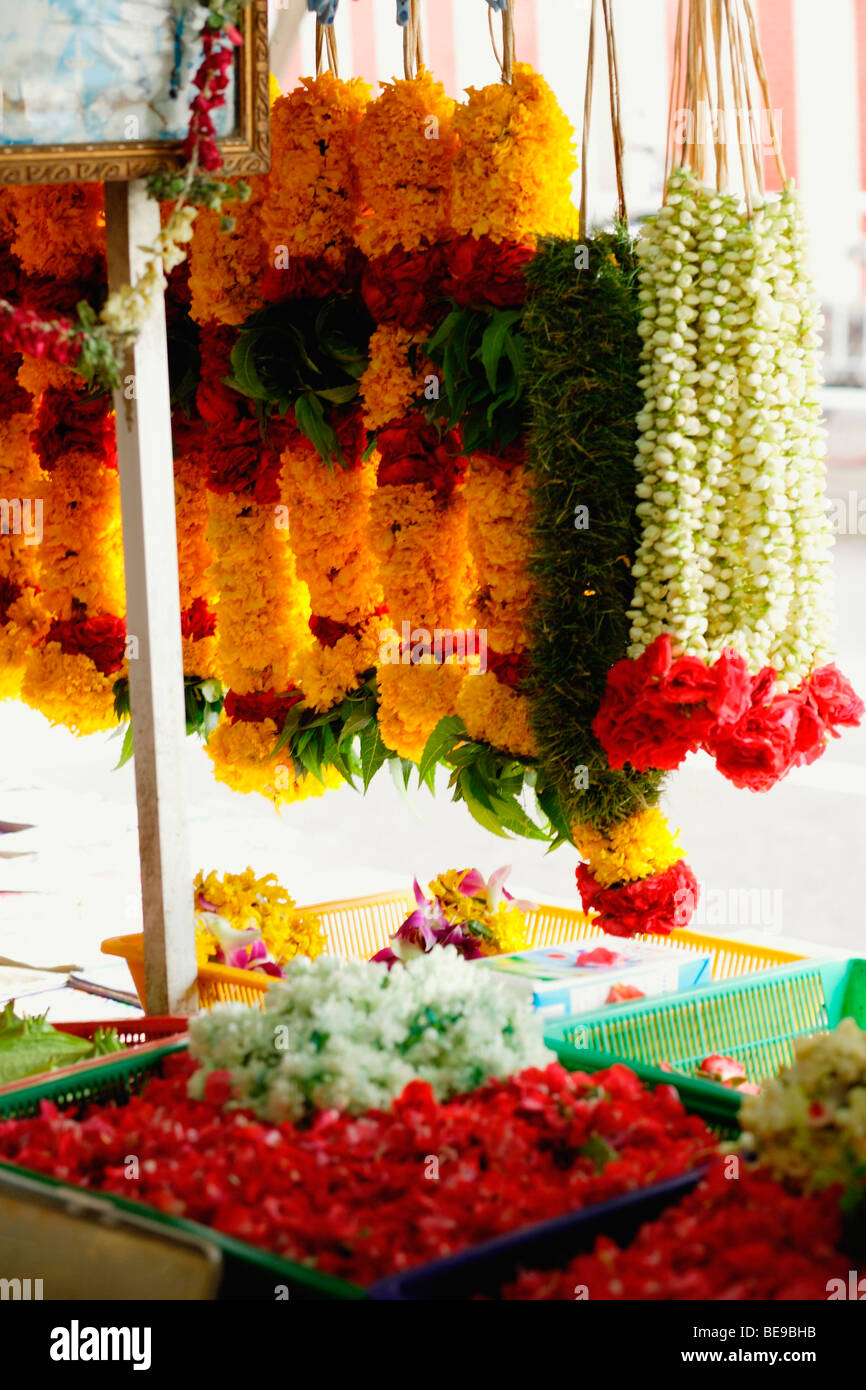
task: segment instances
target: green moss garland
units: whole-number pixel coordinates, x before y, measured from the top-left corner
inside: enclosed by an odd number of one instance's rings
[[[527,352],[526,383],[531,415],[529,462],[532,473],[535,599],[532,620],[529,693],[541,767],[556,790],[569,818],[603,828],[617,823],[659,798],[663,774],[612,771],[591,729],[610,667],[626,653],[629,624],[626,616],[634,589],[631,568],[638,537],[635,497],[636,416],[641,406],[636,265],[632,242],[624,227],[579,242],[546,238],[526,272],[531,288],[523,323]],[[577,529],[575,519],[586,520],[585,528]]]

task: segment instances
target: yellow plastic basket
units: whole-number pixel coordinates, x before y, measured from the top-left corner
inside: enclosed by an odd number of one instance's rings
[[[355,959],[367,959],[385,945],[416,904],[411,891],[394,891],[351,900],[340,900],[305,906],[302,911],[319,916],[326,934],[328,953]],[[711,977],[714,981],[732,978],[768,967],[802,960],[802,956],[775,949],[678,930],[672,937],[650,935],[640,938],[654,945],[712,954]],[[229,1000],[261,1004],[272,978],[257,972],[240,970],[216,964],[202,964],[198,971],[199,1004],[208,1009],[218,1002]],[[536,947],[594,939],[604,934],[594,919],[575,909],[541,905],[527,915],[529,944]],[[144,1000],[144,954],[142,934],[109,938],[102,943],[102,952],[126,958],[140,999]]]

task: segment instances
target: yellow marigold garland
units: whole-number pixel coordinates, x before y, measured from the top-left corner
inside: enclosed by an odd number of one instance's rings
[[[371,502],[370,543],[378,559],[389,618],[382,620],[382,631],[388,627],[402,639],[404,621],[411,632],[424,628],[433,640],[436,629],[453,631],[465,628],[469,583],[466,506],[460,485],[445,499],[438,499],[423,483],[379,487]],[[384,743],[401,756],[418,761],[431,732],[442,717],[455,712],[457,699],[467,668],[451,659],[437,665],[431,658],[413,663],[396,662],[392,642],[386,646],[383,641],[377,670],[380,696],[379,722]]]
[[[292,682],[299,653],[311,640],[308,623],[310,613],[308,588],[298,579],[286,529],[278,509],[238,494],[210,495],[210,518],[207,538],[216,556],[210,574],[217,593],[217,674],[227,686],[241,694],[267,690],[286,691]]]
[[[272,719],[256,722],[238,721],[234,723],[223,717],[207,742],[206,750],[213,763],[215,777],[233,790],[245,793],[255,792],[270,800],[277,806],[324,795],[325,791],[343,785],[340,775],[327,768],[324,773],[324,783],[307,773],[296,779],[286,753],[273,754],[279,730]]]
[[[383,599],[375,559],[369,547],[367,534],[370,500],[376,489],[376,464],[373,458],[353,469],[328,468],[313,447],[299,441],[289,446],[282,454],[284,487],[289,511],[290,536],[298,574],[308,585],[312,614],[354,629],[338,638],[331,647],[314,640],[299,653],[294,679],[303,692],[306,704],[317,711],[325,711],[357,686],[360,677],[375,665],[380,621],[374,616]]]
[[[358,135],[356,155],[361,197],[365,206],[357,243],[365,255],[382,256],[398,245],[409,251],[438,242],[450,234],[449,209],[453,167],[457,144],[452,123],[456,104],[429,72],[421,68],[416,77],[384,83],[382,93],[368,107]]]
[[[200,470],[194,456],[184,455],[175,460],[175,493],[180,604],[182,613],[188,611],[197,600],[205,603],[212,613],[216,608],[216,593],[208,570],[216,557],[207,537],[209,520],[208,494],[201,486]],[[190,636],[182,637],[184,674],[210,677],[216,669],[216,635],[196,639]]]
[[[665,817],[657,807],[648,807],[606,831],[585,824],[572,826],[574,843],[596,879],[604,888],[653,876],[664,872],[683,858],[682,848],[669,828]]]
[[[408,413],[423,395],[425,387],[425,375],[434,371],[432,364],[419,360],[413,369],[410,353],[424,338],[397,325],[381,324],[372,334],[369,347],[370,363],[359,381],[364,411],[364,424],[368,430],[374,430]]]
[[[105,222],[102,184],[96,183],[18,184],[9,190],[15,225],[12,249],[27,273],[47,276],[59,280],[74,279],[89,268],[97,257],[105,254]]]
[[[200,209],[195,222],[189,254],[191,303],[191,315],[200,325],[212,318],[229,325],[239,325],[262,306],[261,283],[269,261],[262,225],[262,210],[267,187],[267,175],[251,176],[248,182],[251,190],[249,200],[232,202],[233,231],[223,231],[220,227],[223,214],[204,208]]]
[[[121,673],[104,676],[86,655],[78,653],[63,653],[59,643],[53,641],[31,652],[21,690],[21,698],[26,704],[42,713],[51,723],[63,725],[79,736],[111,729],[117,725],[113,707],[113,685]]]
[[[577,234],[578,216],[571,201],[570,182],[578,164],[573,147],[573,130],[545,79],[525,63],[516,63],[511,84],[497,82],[483,88],[468,88],[468,102],[458,107],[452,128],[460,141],[453,172],[452,223],[456,234],[488,235],[494,240],[531,241],[544,234],[567,236]]]
[[[0,537],[0,586],[6,581],[20,591],[19,596],[8,606],[7,621],[0,626],[0,700],[17,698],[32,648],[45,626],[44,610],[37,593],[40,566],[38,534],[28,537],[23,532]],[[30,433],[33,427],[32,410],[22,410],[0,421],[0,495],[5,499],[29,500],[31,527],[37,522],[37,507],[41,500],[41,471],[30,447]]]
[[[357,180],[354,159],[357,131],[371,93],[368,85],[359,79],[343,82],[327,71],[314,79],[303,79],[299,87],[274,102],[271,112],[272,156],[267,195],[262,206],[261,226],[268,257],[272,265],[278,248],[285,246],[290,256],[321,257],[332,264],[342,264],[352,243],[358,215]]]
[[[466,679],[460,689],[456,703],[456,712],[464,722],[468,733],[473,740],[486,742],[499,749],[519,757],[533,758],[537,751],[530,723],[527,699],[509,686],[500,682],[491,670],[477,673]]]

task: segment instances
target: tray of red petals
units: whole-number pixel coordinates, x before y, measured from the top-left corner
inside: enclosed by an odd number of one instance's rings
[[[820,1301],[848,1296],[850,1253],[845,1253],[839,1188],[808,1194],[790,1192],[761,1169],[743,1168],[735,1179],[728,1171],[725,1160],[717,1158],[704,1179],[690,1193],[653,1217],[637,1205],[610,1222],[602,1234],[588,1226],[574,1229],[569,1258],[546,1258],[541,1248],[526,1251],[525,1267],[515,1272],[513,1264],[500,1263],[501,1288],[495,1296],[506,1300],[673,1301]],[[489,1292],[490,1278],[481,1292]]]
[[[593,1075],[567,1071],[557,1063],[487,1085],[439,1105],[426,1081],[411,1082],[389,1110],[358,1115],[321,1111],[304,1125],[268,1124],[225,1106],[229,1091],[221,1073],[212,1073],[204,1101],[189,1100],[186,1083],[195,1066],[184,1051],[173,1050],[135,1078],[134,1092],[104,1104],[85,1103],[62,1110],[50,1101],[51,1082],[33,1088],[27,1112],[0,1107],[0,1160],[121,1200],[145,1203],[170,1218],[207,1227],[214,1237],[272,1252],[296,1278],[337,1276],[349,1297],[384,1277],[691,1172],[709,1160],[717,1139],[698,1115],[687,1112],[672,1086],[649,1090],[622,1064]],[[140,1159],[134,1174],[126,1159],[131,1153]]]

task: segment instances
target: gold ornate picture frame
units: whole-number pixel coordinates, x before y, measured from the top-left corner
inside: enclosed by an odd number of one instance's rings
[[[63,143],[22,142],[2,144],[5,119],[0,119],[0,184],[125,181],[141,178],[159,169],[181,164],[180,148],[182,137],[169,139],[151,137]],[[245,42],[236,52],[233,74],[234,128],[217,140],[224,160],[222,174],[236,175],[266,172],[270,161],[268,15],[268,0],[250,0],[239,25]],[[0,118],[4,117],[11,104],[4,76],[4,55],[15,51],[10,41],[16,28],[16,20],[0,15]],[[70,33],[73,42],[77,0],[32,0],[36,4],[57,5],[64,12],[63,42]],[[53,71],[45,87],[61,111],[62,83],[68,71],[64,66],[59,78]],[[171,17],[171,0],[151,0],[155,20],[167,24]],[[134,118],[113,112],[115,127],[120,119],[135,134]],[[100,75],[108,76],[113,55],[109,47]],[[113,0],[115,14],[123,18],[125,0]],[[125,74],[118,70],[114,91],[121,92]],[[90,26],[102,23],[90,5]],[[155,110],[148,100],[145,110]]]

